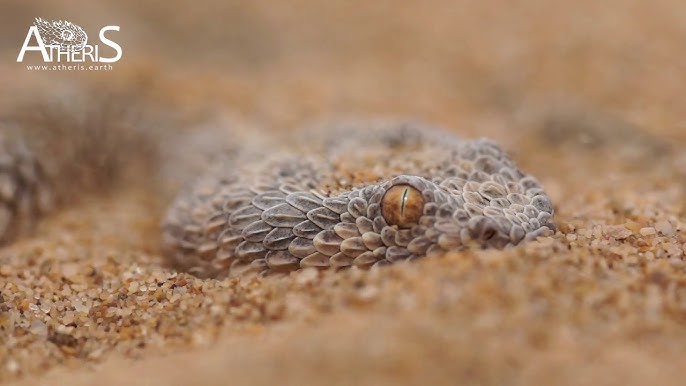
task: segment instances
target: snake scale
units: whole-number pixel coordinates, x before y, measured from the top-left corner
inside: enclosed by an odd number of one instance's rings
[[[162,222],[163,244],[166,252],[177,267],[203,277],[216,277],[254,273],[288,272],[306,267],[373,267],[471,248],[504,248],[555,230],[552,203],[536,179],[522,172],[494,142],[485,139],[463,140],[447,132],[417,124],[402,123],[381,125],[344,125],[324,130],[308,130],[283,138],[246,143],[235,143],[232,151],[218,156],[203,174],[193,180],[173,200]],[[41,165],[22,147],[0,138],[0,235],[7,241],[18,233],[20,225],[37,217],[49,203],[49,191],[40,176]]]

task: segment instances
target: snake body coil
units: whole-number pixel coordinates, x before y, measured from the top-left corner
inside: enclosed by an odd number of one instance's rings
[[[52,194],[39,163],[32,153],[20,139],[7,133],[0,132],[0,245],[10,241],[18,235],[27,232],[33,225],[37,218],[52,207]]]

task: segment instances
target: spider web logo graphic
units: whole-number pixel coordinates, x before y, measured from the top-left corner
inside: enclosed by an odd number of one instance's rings
[[[77,52],[83,50],[87,43],[88,37],[85,31],[79,26],[67,21],[48,21],[41,18],[36,18],[34,24],[37,28],[41,38],[46,45],[53,46],[59,46],[60,50],[66,51]]]

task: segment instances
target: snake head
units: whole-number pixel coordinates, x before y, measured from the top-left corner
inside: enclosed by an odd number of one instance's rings
[[[537,194],[538,185],[533,179],[522,179],[519,184],[508,187],[489,181],[466,181],[457,177],[433,181],[417,176],[401,175],[387,182],[358,191],[358,198],[367,199],[366,214],[374,229],[361,229],[362,237],[368,247],[370,253],[391,263],[396,261],[476,247],[502,248],[516,244],[525,239],[548,233],[554,227],[551,221],[552,211],[548,198],[542,194]],[[356,220],[357,224],[365,224],[367,220]],[[369,232],[376,232],[380,237],[373,237]],[[344,239],[342,252],[346,243]]]
[[[265,163],[260,174],[269,176],[267,183],[246,185],[237,177],[233,179],[208,177],[215,188],[207,189],[204,184],[197,184],[197,191],[181,199],[170,215],[166,227],[169,238],[178,245],[177,260],[204,274],[228,271],[236,275],[251,269],[263,272],[285,272],[306,267],[364,267],[381,265],[470,248],[503,248],[554,230],[551,203],[536,180],[520,171],[501,149],[488,140],[465,141],[443,140],[437,137],[431,144],[431,153],[421,151],[413,156],[419,164],[388,180],[334,193],[317,190],[321,166],[315,161],[285,159],[274,164]],[[382,139],[383,144],[397,147],[404,143]],[[421,137],[402,135],[414,144]],[[431,163],[425,159],[432,157],[440,161]]]

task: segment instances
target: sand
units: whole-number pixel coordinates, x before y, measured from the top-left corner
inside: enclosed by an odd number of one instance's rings
[[[65,202],[41,222],[35,232],[0,250],[0,382],[19,385],[278,384],[447,384],[510,385],[526,384],[601,385],[681,384],[686,361],[686,138],[683,74],[686,8],[682,2],[583,1],[555,4],[529,0],[518,4],[432,1],[428,3],[362,2],[321,4],[303,1],[265,5],[213,5],[180,13],[180,5],[163,8],[131,1],[92,4],[78,1],[68,6],[10,1],[0,20],[6,29],[0,74],[2,110],[65,84],[87,84],[90,89],[134,93],[165,118],[155,130],[200,126],[220,120],[242,130],[285,130],[339,117],[405,117],[422,119],[469,138],[488,136],[504,146],[523,169],[539,178],[554,203],[558,233],[511,249],[464,252],[376,270],[336,272],[305,270],[286,276],[216,280],[199,279],[170,267],[160,249],[159,222],[168,198],[156,190],[157,178],[141,184],[124,178],[95,193],[89,189]],[[76,18],[77,9],[88,29],[115,22],[121,23],[126,58],[112,74],[29,74],[14,62],[17,48],[32,17]]]

